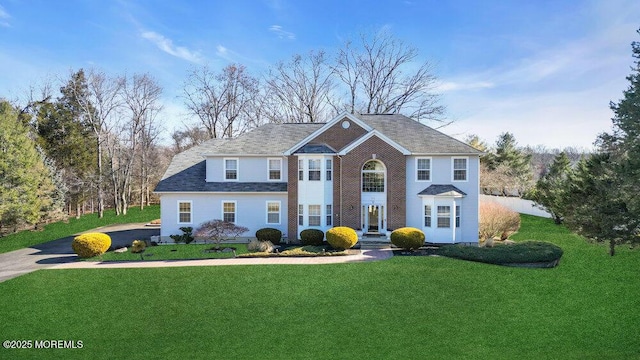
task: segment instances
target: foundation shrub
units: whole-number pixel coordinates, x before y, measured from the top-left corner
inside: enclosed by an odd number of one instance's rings
[[[354,229],[347,227],[340,226],[342,227],[335,227],[328,230],[326,234],[327,242],[334,248],[339,250],[343,250],[352,248],[357,242],[358,238],[357,234]]]
[[[479,206],[479,235],[480,241],[485,241],[488,239],[499,238],[503,241],[520,229],[520,214],[496,202],[481,202]]]
[[[269,253],[273,252],[274,248],[274,244],[272,242],[268,241],[263,241],[255,239],[252,239],[247,245],[247,250],[250,252],[260,252]]]
[[[111,245],[111,238],[107,234],[101,233],[88,233],[76,236],[72,242],[72,248],[79,257],[86,258],[92,257],[104,254],[108,250]]]
[[[272,243],[273,244],[279,244],[281,240],[282,236],[282,232],[280,230],[273,228],[264,228],[257,230],[255,235],[258,241],[268,241]]]
[[[408,227],[405,227],[394,230],[391,234],[390,239],[393,244],[398,247],[407,250],[414,250],[419,248],[424,245],[425,239],[425,234],[420,230],[416,228]]]
[[[131,251],[133,253],[140,253],[144,252],[146,248],[146,244],[144,241],[140,240],[134,240],[132,244]]]
[[[303,245],[308,245],[319,246],[323,244],[324,232],[318,229],[306,229],[300,232],[300,238]]]

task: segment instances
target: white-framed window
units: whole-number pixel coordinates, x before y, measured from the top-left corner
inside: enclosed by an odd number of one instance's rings
[[[425,205],[424,208],[424,227],[431,227],[432,225],[432,215],[431,213],[432,209],[431,205]]]
[[[273,181],[278,181],[282,179],[282,159],[274,158],[270,158],[267,160],[268,164],[268,180]]]
[[[332,181],[332,159],[326,159],[326,169],[325,167],[326,173],[326,181]]]
[[[304,179],[304,162],[301,158],[299,161],[298,159],[298,179],[299,181],[303,181]]]
[[[326,205],[326,226],[332,226],[332,205]]]
[[[431,181],[431,158],[416,158],[416,181]]]
[[[224,179],[228,181],[237,181],[238,179],[238,164],[239,162],[237,158],[226,158],[222,161],[224,161]]]
[[[321,205],[309,205],[308,208],[309,215],[308,216],[308,225],[311,226],[321,226]]]
[[[192,201],[178,201],[178,223],[181,224],[191,224],[192,222]]]
[[[222,204],[222,220],[225,221],[235,223],[237,219],[237,205],[236,201],[223,201]]]
[[[460,207],[458,204],[455,208],[455,227],[458,228],[460,227],[460,218],[461,220],[460,211]]]
[[[308,162],[308,180],[311,181],[320,181],[321,179],[321,160],[319,159],[309,159]]]
[[[385,171],[384,167],[380,161],[374,160],[370,160],[363,165],[362,172],[362,192],[385,192]]]
[[[300,204],[299,206],[298,204],[298,224],[299,226],[303,226],[304,224],[304,205]]]
[[[266,223],[269,224],[280,224],[280,210],[281,202],[279,201],[267,201],[266,205],[267,215]]]
[[[437,206],[437,227],[440,228],[448,228],[452,225],[450,224],[451,220],[450,216],[451,214],[451,207],[449,206]]]
[[[468,175],[468,157],[453,157],[452,160],[452,181],[467,181]]]

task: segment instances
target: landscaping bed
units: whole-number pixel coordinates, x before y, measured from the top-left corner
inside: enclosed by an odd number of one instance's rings
[[[247,258],[256,258],[279,257],[310,257],[333,256],[342,256],[355,254],[358,250],[349,250],[339,251],[335,250],[328,245],[312,246],[314,245],[279,245],[274,252],[249,252],[237,255],[238,257]]]
[[[80,260],[89,261],[130,261],[153,260],[188,260],[205,259],[232,258],[236,255],[242,254],[247,252],[246,244],[229,244],[221,245],[219,250],[212,244],[173,244],[171,245],[160,245],[147,247],[143,253],[133,253],[130,248],[125,252],[120,253],[113,251],[109,251],[102,255]]]

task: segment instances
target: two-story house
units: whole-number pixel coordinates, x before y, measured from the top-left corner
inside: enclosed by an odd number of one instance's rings
[[[355,229],[362,235],[387,235],[394,229],[406,226],[417,227],[425,232],[427,243],[478,243],[479,157],[482,153],[466,144],[402,115],[365,115],[344,113],[325,123],[267,124],[233,139],[213,139],[175,156],[156,190],[161,200],[161,238],[166,242],[169,235],[181,233],[179,228],[185,226],[197,228],[199,224],[212,219],[223,219],[250,228],[245,237],[253,237],[256,230],[266,227],[279,228],[291,242],[298,239],[301,230],[315,228],[325,231],[334,226],[347,226]]]

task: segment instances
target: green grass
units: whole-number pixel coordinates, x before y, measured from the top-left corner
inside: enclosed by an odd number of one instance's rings
[[[81,216],[80,219],[71,218],[67,221],[52,223],[45,226],[43,231],[23,231],[0,238],[0,253],[4,253],[15,250],[20,249],[70,236],[81,232],[100,227],[115,224],[146,222],[160,218],[160,209],[159,205],[145,207],[143,211],[135,207],[129,208],[126,216],[116,216],[114,210],[106,210],[102,219],[98,217],[97,213]]]
[[[232,359],[613,359],[637,359],[640,352],[638,329],[640,322],[640,251],[621,246],[614,257],[608,256],[606,246],[589,244],[548,220],[523,216],[522,229],[514,239],[548,241],[563,247],[564,254],[558,267],[550,269],[528,269],[497,266],[442,257],[397,257],[381,262],[315,265],[282,265],[136,269],[42,270],[0,283],[0,302],[3,306],[0,333],[4,339],[49,339],[82,340],[85,348],[73,350],[0,350],[0,358],[116,358],[139,359],[155,358]]]
[[[207,252],[206,250],[210,249],[216,245],[212,244],[172,244],[168,245],[151,246],[147,247],[143,253],[132,253],[130,247],[126,253],[117,253],[110,251],[103,255],[81,260],[90,261],[120,261],[161,260],[177,260],[200,259],[225,258],[234,258],[233,252]],[[246,244],[221,244],[221,248],[228,247],[235,247],[237,254],[243,254],[247,252]]]

